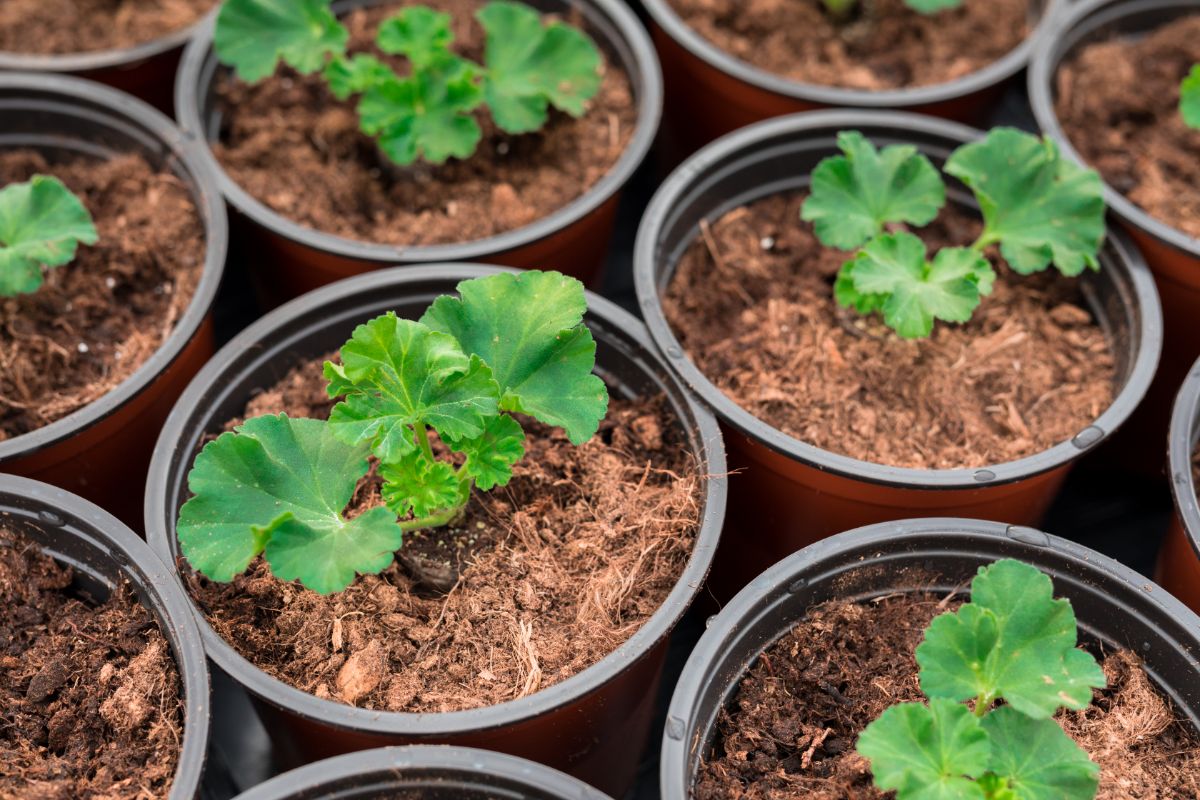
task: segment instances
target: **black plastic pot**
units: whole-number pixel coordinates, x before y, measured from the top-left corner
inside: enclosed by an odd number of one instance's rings
[[[835,141],[839,130],[858,129],[880,146],[898,142],[915,145],[939,167],[957,146],[982,136],[979,131],[943,120],[896,112],[830,111],[795,115],[760,123],[720,139],[688,160],[663,184],[643,218],[633,255],[637,296],[652,337],[678,374],[715,412],[723,427],[730,456],[730,534],[715,562],[712,582],[718,597],[729,597],[770,564],[825,536],[874,522],[924,516],[966,516],[1038,524],[1074,462],[1113,433],[1139,404],[1155,371],[1161,344],[1161,312],[1152,279],[1135,247],[1120,233],[1112,231],[1100,254],[1101,271],[1082,278],[1083,293],[1115,348],[1117,380],[1115,401],[1100,417],[1072,438],[1037,454],[1011,462],[962,469],[924,470],[880,465],[829,452],[782,433],[738,406],[708,379],[687,356],[664,316],[661,298],[683,253],[698,236],[698,225],[760,198],[807,187],[812,170],[822,158],[838,153]],[[974,198],[960,185],[950,184],[949,201],[975,207]]]
[[[225,264],[228,240],[227,216],[214,179],[201,162],[198,145],[188,139],[163,115],[131,96],[90,81],[47,75],[0,72],[0,149],[34,148],[53,158],[56,154],[87,155],[103,158],[133,151],[176,176],[188,187],[205,229],[204,270],[190,305],[158,351],[116,388],[86,407],[34,431],[0,442],[0,470],[46,481],[85,496],[136,526],[140,526],[140,491],[159,428],[188,381],[216,349],[210,313]]]
[[[410,791],[425,800],[491,800],[496,797],[517,800],[607,800],[607,796],[579,781],[558,771],[523,759],[478,749],[431,746],[410,746],[376,749],[327,759],[283,774],[240,795],[239,800],[386,800]]]
[[[444,713],[391,713],[363,709],[305,694],[254,667],[213,631],[198,608],[196,613],[208,653],[218,666],[249,690],[276,743],[305,761],[383,745],[404,744],[453,744],[501,751],[553,766],[618,796],[631,784],[649,727],[669,634],[695,596],[708,570],[723,521],[726,486],[724,453],[715,419],[696,404],[657,356],[643,326],[627,313],[599,297],[589,296],[587,322],[598,343],[597,372],[609,382],[613,395],[662,394],[685,429],[698,474],[707,476],[701,527],[687,569],[657,612],[627,641],[601,661],[573,677],[521,699],[486,708]],[[241,413],[255,390],[271,386],[298,363],[338,349],[357,325],[390,309],[405,317],[417,317],[436,296],[452,292],[459,281],[496,272],[497,267],[451,264],[393,269],[349,279],[310,293],[272,312],[231,341],[193,381],[168,420],[157,445],[146,496],[145,519],[148,541],[172,564],[180,555],[174,527],[180,505],[187,499],[186,475],[204,438]]]
[[[199,631],[190,610],[190,603],[172,573],[144,541],[110,514],[76,495],[43,483],[9,475],[0,475],[0,525],[29,537],[47,554],[75,569],[77,588],[102,601],[122,578],[129,581],[143,605],[150,611],[171,649],[180,676],[184,706],[184,725],[180,756],[168,800],[188,800],[199,797],[201,779],[204,769],[210,720],[209,673]]]
[[[794,626],[814,606],[830,600],[863,601],[893,593],[923,591],[947,593],[966,585],[979,567],[1002,558],[1016,558],[1034,565],[1052,577],[1056,596],[1069,598],[1078,617],[1081,639],[1088,646],[1135,651],[1152,680],[1190,723],[1200,727],[1200,619],[1164,590],[1119,563],[1078,544],[1029,528],[967,519],[921,519],[870,526],[838,535],[793,554],[755,579],[712,622],[686,665],[670,706],[663,745],[660,777],[663,800],[686,799],[700,761],[708,754],[717,712],[732,699],[741,677],[762,651]]]
[[[1168,465],[1175,510],[1158,562],[1157,580],[1194,610],[1200,611],[1200,503],[1197,499],[1193,460],[1200,434],[1200,361],[1198,359],[1179,390],[1171,418],[1168,445]]]
[[[253,269],[262,299],[273,304],[337,280],[382,267],[428,263],[478,261],[524,268],[555,269],[592,284],[598,277],[614,227],[618,196],[648,153],[659,127],[663,94],[661,73],[654,49],[642,25],[622,0],[525,0],[543,12],[579,11],[585,28],[603,50],[609,63],[619,65],[629,74],[638,106],[638,126],[628,147],[607,175],[576,199],[551,214],[521,228],[471,242],[422,246],[407,246],[359,241],[326,233],[299,224],[270,209],[239,186],[221,166],[209,146],[204,147],[204,161],[219,177],[221,189],[233,209],[238,246]],[[218,76],[226,73],[212,50],[212,23],[201,29],[186,51],[176,86],[176,104],[182,128],[194,132],[207,146],[218,140],[222,118],[214,89]],[[339,11],[389,4],[396,0],[337,0],[333,7]]]

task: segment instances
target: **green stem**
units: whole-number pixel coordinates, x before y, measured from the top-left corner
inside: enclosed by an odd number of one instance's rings
[[[838,20],[844,21],[849,18],[851,12],[856,5],[858,0],[823,0],[824,5],[831,16]]]
[[[433,453],[428,436],[427,429],[424,424],[419,423],[414,426],[417,434],[417,440],[424,454],[431,462],[436,460]]]
[[[999,242],[999,238],[987,229],[985,229],[974,243],[969,248],[980,253],[989,246]]]
[[[994,701],[994,697],[985,693],[981,693],[975,700],[974,714],[977,718],[981,718],[985,716]]]
[[[444,526],[452,521],[463,510],[461,505],[426,516],[397,522],[402,531],[406,532]]]

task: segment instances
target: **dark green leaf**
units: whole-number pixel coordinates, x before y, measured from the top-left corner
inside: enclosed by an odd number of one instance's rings
[[[453,40],[450,14],[436,11],[424,6],[411,6],[385,21],[378,31],[377,44],[384,53],[405,55],[413,64],[416,69],[423,69],[445,58],[449,53],[449,47]]]
[[[1006,780],[1013,800],[1090,800],[1095,796],[1099,782],[1099,768],[1077,744],[1052,719],[1033,719],[1008,706],[1002,706],[989,713],[981,723],[991,743],[990,772]]]
[[[1186,125],[1194,129],[1200,129],[1200,63],[1192,66],[1188,75],[1181,84],[1180,99],[1180,113]]]
[[[220,62],[233,68],[240,79],[247,82],[256,82],[273,74],[280,59],[304,75],[321,69],[329,55],[339,55],[344,51],[349,33],[338,21],[330,9],[330,0],[225,0],[218,14],[214,37],[214,47]]]
[[[497,486],[506,486],[512,476],[512,466],[524,456],[524,434],[519,422],[507,415],[499,415],[488,420],[481,436],[452,443],[453,449],[466,455],[464,466],[465,471],[482,491],[488,491]]]
[[[962,0],[905,0],[906,5],[919,13],[928,15],[940,11],[959,7],[962,4]]]
[[[43,282],[42,267],[59,267],[74,260],[79,244],[93,245],[98,241],[98,235],[90,214],[81,201],[56,178],[36,174],[30,182],[11,184],[0,190],[0,295],[9,296],[36,291]]]
[[[412,513],[418,518],[461,505],[468,499],[463,496],[462,485],[450,463],[429,459],[419,450],[403,456],[399,462],[382,464],[380,474],[385,482],[381,493],[389,508],[402,517]]]
[[[344,100],[352,95],[361,93],[380,82],[396,79],[395,73],[386,65],[374,57],[366,54],[358,54],[351,58],[339,57],[332,60],[326,68],[324,74],[332,93],[338,98]]]

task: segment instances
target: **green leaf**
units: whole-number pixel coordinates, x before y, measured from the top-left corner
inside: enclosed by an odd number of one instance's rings
[[[390,312],[356,328],[350,341],[341,348],[342,365],[326,362],[325,371],[331,397],[345,395],[345,400],[334,407],[328,421],[336,437],[349,444],[369,442],[376,457],[384,463],[398,461],[416,449],[414,425],[430,425],[448,440],[481,436],[487,419],[498,414],[499,390],[487,366],[476,356],[467,357],[453,337]]]
[[[939,251],[931,264],[927,261],[924,243],[915,235],[903,233],[881,235],[870,241],[843,270],[846,274],[845,280],[852,281],[854,294],[843,288],[839,300],[849,300],[859,309],[881,308],[885,323],[905,339],[930,335],[935,319],[951,322],[966,322],[979,303],[981,295],[991,289],[995,275],[985,257],[967,248],[950,248]]]
[[[992,748],[980,722],[966,706],[947,700],[934,699],[927,705],[920,703],[905,703],[890,707],[864,730],[857,743],[857,751],[870,760],[876,786],[882,789],[897,791],[897,800],[985,800],[985,793],[972,778],[983,774],[987,768]]]
[[[1090,800],[1095,796],[1099,783],[1099,768],[1077,744],[1051,719],[1033,719],[1008,706],[1001,706],[983,717],[982,726],[992,744],[989,768],[992,773],[1006,780],[1013,800]]]
[[[357,573],[378,573],[390,564],[403,535],[389,511],[378,507],[348,521],[341,514],[368,468],[366,447],[346,445],[333,437],[325,421],[275,416],[255,417],[206,445],[197,457],[187,479],[193,496],[181,509],[176,532],[184,555],[195,568],[215,581],[228,582],[264,550],[273,574],[285,580],[296,580],[324,595],[347,587]]]
[[[464,470],[482,491],[488,491],[497,486],[506,486],[512,476],[512,466],[523,457],[525,436],[519,422],[507,415],[500,415],[487,421],[483,434],[477,437],[453,442],[452,446],[457,451],[465,454]]]
[[[380,28],[377,37],[377,45],[384,53],[405,55],[418,70],[427,67],[449,54],[449,47],[454,38],[451,28],[451,15],[422,6],[411,6],[385,21]]]
[[[593,374],[596,346],[591,334],[582,321],[587,304],[582,283],[557,272],[530,271],[518,274],[505,273],[464,281],[457,286],[461,299],[447,296],[437,298],[420,320],[431,328],[455,336],[465,352],[479,356],[489,365],[501,391],[500,409],[529,414],[545,423],[562,427],[573,444],[582,444],[595,433],[608,408],[608,393],[602,380]]]
[[[907,6],[917,12],[926,15],[933,14],[940,11],[959,7],[962,3],[962,0],[904,0]]]
[[[418,450],[404,456],[399,462],[381,464],[380,474],[384,481],[382,495],[389,508],[402,517],[411,513],[418,518],[461,505],[465,502],[460,481],[451,464],[441,461],[431,460]]]
[[[811,193],[802,207],[801,218],[814,223],[817,237],[827,246],[851,251],[883,231],[886,223],[904,222],[920,226],[933,221],[945,201],[945,188],[940,176],[929,160],[910,145],[888,145],[881,152],[858,131],[844,131],[838,135],[838,145],[845,155],[826,158],[820,162],[812,174]]]
[[[357,107],[363,132],[378,138],[379,147],[388,158],[400,165],[408,165],[421,158],[433,163],[443,163],[450,157],[465,158],[474,153],[482,136],[482,131],[471,113],[482,102],[483,93],[478,84],[478,67],[463,59],[447,56],[403,79],[394,75],[365,89]]]
[[[341,57],[335,58],[327,65],[324,74],[332,93],[339,99],[344,100],[355,94],[360,94],[380,82],[396,79],[395,73],[385,64],[374,57],[366,54],[357,54],[351,58]]]
[[[79,244],[94,245],[99,239],[90,214],[81,201],[57,178],[37,174],[29,182],[10,184],[0,191],[0,296],[12,296],[36,291],[43,283],[42,267],[59,267],[74,260]]]
[[[339,55],[344,52],[349,34],[330,9],[330,0],[225,0],[218,14],[214,36],[215,51],[221,63],[233,68],[239,79],[252,83],[272,75],[280,59],[304,75],[322,68],[328,55]]]
[[[1200,129],[1200,63],[1192,66],[1188,75],[1181,84],[1179,110],[1186,125],[1194,129]]]
[[[598,92],[601,84],[603,59],[594,42],[580,30],[557,20],[543,26],[541,16],[535,9],[517,2],[489,2],[476,16],[486,33],[485,63],[487,68],[485,90],[488,106],[498,126],[504,131],[516,134],[537,130],[546,123],[549,104],[575,117],[582,116],[590,99]]]
[[[1046,269],[1052,262],[1063,275],[1077,276],[1086,268],[1099,269],[1097,255],[1105,237],[1105,211],[1102,182],[1098,174],[1061,157],[1057,147],[1048,136],[1044,139],[1010,128],[994,128],[984,140],[962,146],[947,160],[945,171],[963,181],[974,192],[983,213],[985,228],[980,240],[981,244],[999,243],[1002,256],[1017,273],[1028,274]]]
[[[981,569],[972,584],[972,600],[957,611],[934,618],[916,652],[922,689],[928,697],[961,700],[982,698],[989,704],[999,697],[1019,712],[1038,719],[1050,718],[1060,707],[1082,709],[1090,703],[1093,689],[1105,686],[1104,674],[1091,655],[1076,648],[1076,619],[1068,600],[1054,600],[1051,579],[1032,566],[1013,560],[1003,560]]]

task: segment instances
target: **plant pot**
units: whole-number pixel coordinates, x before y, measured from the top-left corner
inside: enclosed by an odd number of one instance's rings
[[[659,609],[635,634],[601,661],[569,678],[523,698],[488,707],[445,713],[401,713],[370,710],[321,699],[286,684],[253,666],[211,628],[198,608],[196,613],[210,658],[250,692],[277,745],[306,761],[357,750],[396,744],[449,744],[495,750],[545,763],[618,796],[632,783],[649,727],[669,634],[698,591],[715,550],[724,512],[724,456],[715,419],[698,407],[656,356],[642,325],[606,300],[591,296],[587,321],[598,343],[597,371],[611,383],[613,394],[665,394],[668,406],[684,427],[698,474],[708,476],[696,545],[685,571]],[[304,296],[272,312],[231,341],[192,382],[164,428],[157,447],[145,507],[148,540],[172,564],[180,555],[174,527],[180,505],[187,499],[186,475],[205,437],[242,412],[254,389],[273,385],[295,365],[339,348],[357,325],[390,309],[402,317],[418,316],[436,296],[452,291],[459,281],[496,272],[492,267],[451,264],[393,269],[343,281]]]
[[[1007,55],[975,72],[944,83],[905,89],[869,91],[805,83],[763,70],[726,52],[687,25],[666,0],[644,0],[668,89],[665,128],[675,136],[685,155],[731,131],[772,117],[818,109],[842,107],[920,112],[963,122],[980,124],[988,118],[1008,83],[1025,67],[1036,43],[1066,0],[1035,0],[1030,7],[1037,24],[1024,41]]]
[[[835,536],[790,556],[755,579],[712,621],[685,668],[670,705],[662,751],[661,788],[664,800],[686,799],[701,759],[707,754],[718,711],[731,700],[741,677],[760,653],[804,616],[810,608],[830,600],[865,601],[889,594],[917,591],[951,592],[967,585],[979,567],[1004,557],[1026,561],[1051,576],[1057,597],[1069,598],[1077,615],[1081,642],[1106,649],[1128,648],[1143,660],[1150,679],[1192,725],[1200,725],[1200,670],[1194,657],[1200,644],[1200,619],[1164,590],[1124,566],[1088,548],[1031,528],[965,519],[918,519],[870,526]],[[937,576],[932,585],[923,579],[931,573]]]
[[[408,791],[423,798],[482,800],[500,795],[538,800],[605,800],[606,796],[575,779],[542,765],[498,753],[468,748],[428,746],[409,746],[377,749],[332,758],[285,773],[240,795],[238,800],[321,800],[334,797],[346,800],[383,800]]]
[[[947,121],[891,112],[835,111],[803,114],[764,122],[723,138],[691,158],[665,182],[653,200],[639,230],[634,257],[635,284],[642,312],[655,342],[682,379],[715,411],[725,434],[731,469],[728,545],[718,554],[711,581],[717,596],[727,598],[767,566],[824,537],[861,525],[916,516],[968,516],[1037,524],[1074,462],[1113,433],[1139,403],[1155,370],[1161,342],[1161,316],[1153,282],[1138,253],[1121,233],[1111,234],[1100,254],[1101,271],[1083,278],[1084,295],[1116,351],[1118,385],[1114,402],[1095,422],[1054,447],[1020,460],[965,469],[924,470],[879,465],[823,450],[781,432],[738,406],[709,380],[687,356],[666,319],[661,299],[682,254],[695,237],[698,225],[754,200],[807,186],[810,172],[820,160],[837,152],[835,137],[840,130],[856,129],[880,145],[897,142],[913,144],[939,166],[958,145],[981,136],[978,131]],[[970,197],[953,187],[948,196],[966,204]]]
[[[171,649],[180,679],[184,712],[183,739],[169,800],[191,800],[199,797],[201,778],[204,770],[210,719],[209,673],[199,631],[191,615],[186,595],[171,573],[150,547],[121,522],[90,502],[58,488],[20,477],[0,475],[0,514],[5,526],[30,538],[48,555],[76,570],[74,587],[102,601],[122,578],[129,581],[143,606],[150,612]]]
[[[1106,184],[1104,197],[1112,213],[1140,249],[1155,278],[1162,301],[1165,334],[1161,366],[1142,408],[1132,421],[1122,454],[1156,476],[1163,470],[1161,446],[1175,391],[1200,352],[1200,329],[1193,323],[1200,312],[1200,241],[1160,221]],[[1060,66],[1085,45],[1098,39],[1123,34],[1135,39],[1184,15],[1200,13],[1200,3],[1190,0],[1087,0],[1071,4],[1044,39],[1044,45],[1032,57],[1028,77],[1029,98],[1039,127],[1057,141],[1064,154],[1081,163],[1085,163],[1066,134],[1055,112],[1057,77]]]
[[[206,251],[202,275],[189,306],[159,350],[118,386],[94,402],[46,426],[0,442],[0,470],[45,481],[80,494],[140,528],[139,491],[160,426],[182,389],[215,349],[210,311],[225,264],[228,237],[226,213],[214,181],[199,161],[197,144],[186,139],[169,120],[137,99],[89,81],[48,75],[0,73],[0,116],[6,120],[0,135],[0,149],[27,147],[49,152],[106,156],[135,151],[151,163],[173,173],[187,186],[205,228]]]
[[[1159,556],[1157,578],[1160,583],[1194,610],[1200,609],[1200,504],[1197,500],[1192,459],[1200,436],[1200,361],[1197,361],[1179,390],[1171,418],[1168,448],[1169,473],[1175,509],[1167,536]]]
[[[213,22],[201,29],[186,51],[176,87],[176,103],[182,128],[196,133],[205,145],[202,154],[207,167],[217,173],[222,191],[234,210],[235,237],[246,264],[253,264],[255,279],[264,302],[273,305],[334,281],[383,267],[441,262],[482,261],[524,268],[555,269],[594,285],[603,264],[613,230],[620,192],[646,156],[658,130],[663,92],[661,75],[651,42],[635,16],[621,0],[532,0],[529,4],[545,12],[576,8],[586,21],[585,26],[611,63],[619,64],[629,75],[637,104],[638,124],[629,146],[605,176],[583,194],[551,214],[522,227],[475,241],[425,246],[407,246],[360,241],[324,233],[291,220],[264,205],[236,183],[214,156],[210,145],[218,139],[221,121],[214,85],[223,70],[212,49]],[[339,0],[333,7],[341,11],[384,4],[392,0]]]

